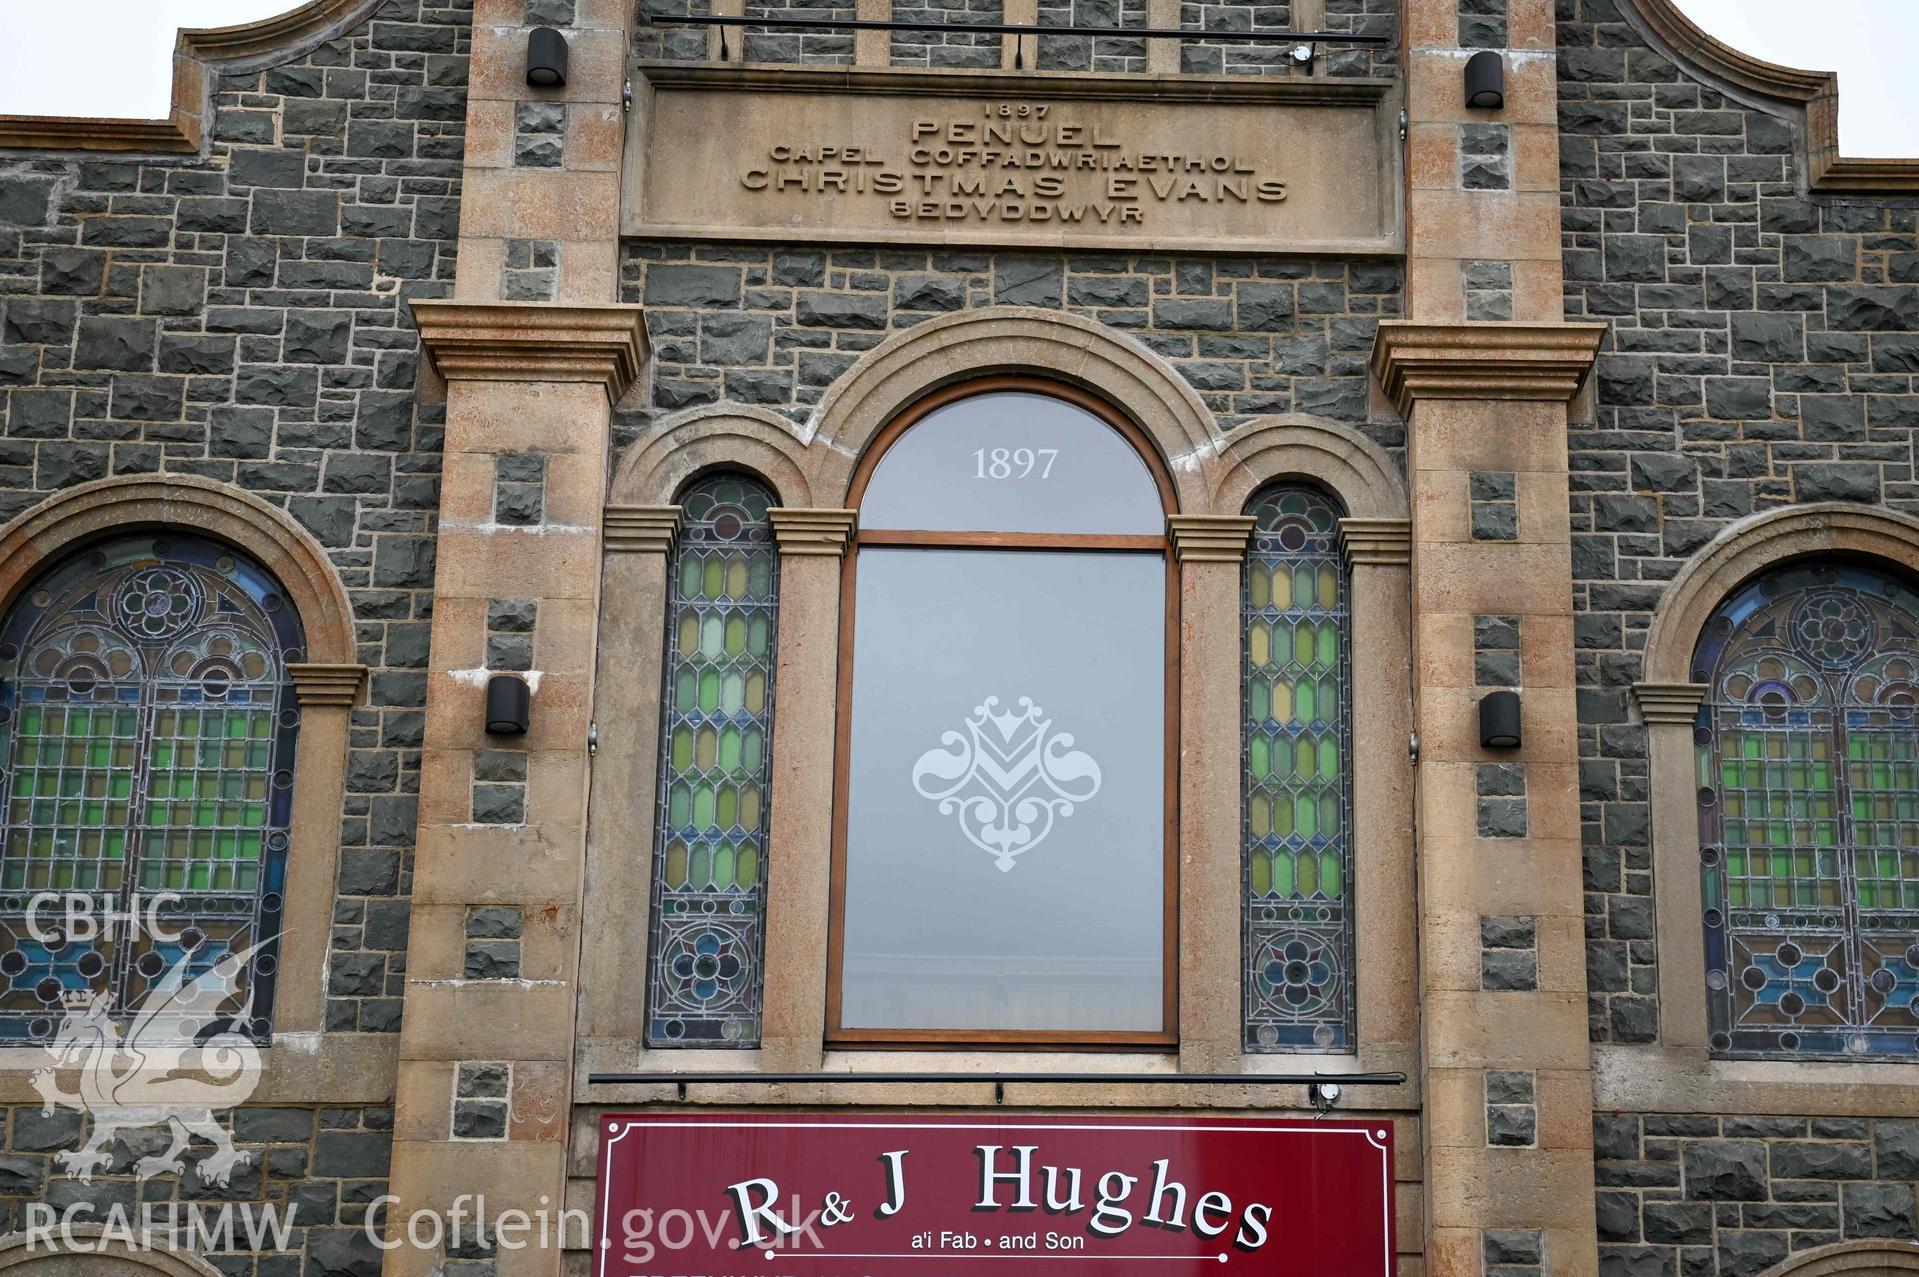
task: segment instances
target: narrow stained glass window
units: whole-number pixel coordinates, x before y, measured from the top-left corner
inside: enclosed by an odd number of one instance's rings
[[[1254,1052],[1343,1051],[1353,1044],[1353,1011],[1347,606],[1345,574],[1336,542],[1338,509],[1314,489],[1282,485],[1262,491],[1249,508],[1256,521],[1246,560],[1243,589],[1243,859],[1245,918],[1245,1046]]]
[[[1710,687],[1695,728],[1710,1046],[1720,1056],[1793,1058],[1909,1056],[1919,1049],[1919,616],[1919,596],[1909,583],[1859,565],[1814,562],[1768,574],[1734,593],[1708,623],[1695,660],[1694,678]]]
[[[0,624],[0,757],[4,757],[4,846],[0,848],[0,1037],[47,1040],[75,997],[103,997],[114,1014],[133,1014],[172,973],[195,978],[234,954],[236,988],[218,1007],[225,1026],[263,1040],[268,1036],[291,807],[293,755],[299,717],[286,663],[303,659],[298,618],[267,572],[245,555],[209,540],[164,534],[115,539],[68,558],[32,585]],[[93,939],[62,931],[47,893],[69,894],[102,929]]]
[[[764,486],[741,475],[718,475],[698,481],[682,498],[683,520],[673,560],[663,699],[659,813],[655,856],[647,1038],[652,1046],[755,1046],[760,1036],[767,814],[777,610],[777,554],[768,513],[774,498]]]

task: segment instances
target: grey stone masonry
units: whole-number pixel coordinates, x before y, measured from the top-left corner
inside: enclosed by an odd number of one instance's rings
[[[1736,518],[1795,501],[1852,500],[1919,514],[1912,450],[1919,421],[1919,201],[1803,196],[1789,124],[1695,83],[1637,37],[1609,0],[1559,0],[1559,109],[1567,318],[1606,321],[1612,328],[1596,364],[1591,421],[1570,431],[1575,628],[1592,1037],[1621,1042],[1653,1041],[1658,1025],[1644,732],[1627,707],[1651,613],[1680,564]]]
[[[182,1155],[187,1167],[180,1176],[139,1177],[134,1163],[167,1149],[172,1134],[166,1126],[127,1127],[105,1146],[111,1160],[86,1183],[67,1173],[57,1156],[84,1143],[84,1115],[64,1108],[45,1115],[37,1105],[4,1110],[6,1145],[0,1156],[0,1232],[15,1233],[25,1225],[27,1206],[44,1204],[58,1214],[79,1207],[71,1218],[99,1224],[121,1217],[140,1225],[150,1211],[156,1228],[172,1220],[185,1236],[190,1207],[210,1221],[230,1206],[233,1228],[220,1231],[204,1258],[229,1277],[320,1277],[378,1277],[382,1253],[367,1236],[366,1213],[389,1186],[392,1108],[255,1107],[214,1114],[231,1133],[235,1149],[248,1155],[247,1164],[234,1166],[225,1184],[203,1180],[199,1169],[216,1149],[197,1139]],[[289,1227],[289,1249],[250,1251],[243,1211],[258,1219],[270,1205]]]
[[[1334,418],[1367,429],[1386,448],[1400,447],[1404,428],[1395,421],[1369,422],[1367,361],[1378,319],[1399,313],[1400,271],[1396,264],[1365,261],[1230,259],[851,250],[827,252],[763,247],[711,248],[635,243],[624,250],[622,297],[645,305],[654,361],[650,393],[633,392],[615,419],[616,444],[623,448],[665,412],[727,400],[764,405],[802,422],[827,386],[890,333],[940,315],[997,304],[1068,310],[1121,330],[1167,360],[1192,384],[1226,428],[1260,414],[1293,411]]]
[[[743,27],[726,30],[725,38],[734,46],[734,57],[741,57],[742,40],[744,61],[801,64],[851,64],[854,56],[854,33],[847,30],[771,30]],[[793,18],[853,19],[856,8],[847,0],[752,0],[744,6],[746,16],[775,16]]]
[[[1602,1277],[1695,1274],[1705,1277],[1753,1277],[1800,1251],[1845,1240],[1888,1237],[1910,1240],[1919,1233],[1914,1181],[1919,1179],[1919,1121],[1777,1116],[1738,1117],[1598,1114],[1594,1126],[1597,1215]]]
[[[1146,46],[1143,38],[1048,36],[1038,38],[1038,65],[1040,70],[1072,70],[1105,73],[1137,73],[1146,70]],[[1038,25],[1046,27],[1087,26],[1146,27],[1146,0],[1040,0],[1037,9]]]
[[[1288,56],[1296,42],[1281,35],[1269,42],[1211,41],[1199,37],[1180,41],[1180,70],[1186,74],[1231,74],[1280,75],[1303,71]],[[1246,3],[1233,0],[1183,0],[1180,9],[1180,28],[1192,31],[1287,32],[1292,25],[1291,4],[1285,0]]]
[[[399,1022],[428,649],[443,409],[415,400],[419,355],[407,300],[450,294],[457,230],[470,6],[461,0],[390,0],[362,26],[294,61],[218,83],[207,157],[0,159],[0,518],[11,519],[57,489],[108,475],[194,474],[233,484],[284,509],[322,544],[351,595],[360,662],[372,667],[364,706],[352,711],[325,1023],[333,1030],[396,1031]]]
[[[451,1137],[463,1141],[496,1141],[507,1139],[512,1063],[508,1061],[462,1061],[457,1068]]]
[[[1492,1147],[1522,1148],[1536,1146],[1538,1133],[1536,1090],[1536,1075],[1529,1071],[1492,1070],[1485,1074],[1485,1105],[1486,1143]],[[1490,1261],[1495,1248],[1489,1239],[1487,1254]],[[1499,1262],[1524,1262],[1516,1257],[1502,1258]],[[1512,1246],[1500,1246],[1500,1250],[1511,1250]]]
[[[895,20],[936,23],[940,26],[891,32],[891,63],[904,67],[995,69],[1001,65],[1002,37],[996,33],[967,30],[968,24],[1001,22],[1004,16],[1001,0],[901,0],[893,5],[892,16]]]

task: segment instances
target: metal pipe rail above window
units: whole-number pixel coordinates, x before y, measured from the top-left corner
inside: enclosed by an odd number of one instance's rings
[[[942,30],[1022,36],[1063,36],[1121,38],[1203,39],[1209,42],[1291,42],[1301,44],[1335,44],[1385,47],[1394,37],[1337,32],[1257,31],[1078,26],[1046,26],[1005,23],[965,23],[887,19],[843,19],[737,15],[652,15],[645,17],[648,25],[746,26],[770,29],[846,30]]]
[[[1399,1086],[1407,1081],[1406,1073],[1394,1071],[1365,1073],[1208,1074],[1064,1072],[1045,1073],[919,1072],[825,1072],[803,1073],[726,1072],[668,1072],[590,1073],[587,1080],[590,1085],[675,1085],[682,1100],[689,1084],[832,1084],[836,1085],[994,1083],[996,1102],[1003,1102],[1006,1084],[1111,1084],[1210,1085]]]

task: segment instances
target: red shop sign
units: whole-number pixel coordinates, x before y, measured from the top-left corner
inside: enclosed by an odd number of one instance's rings
[[[956,1115],[698,1113],[609,1114],[601,1122],[596,1277],[1133,1277],[1393,1277],[1392,1140],[1389,1122],[1182,1118],[1024,1117],[987,1121]]]

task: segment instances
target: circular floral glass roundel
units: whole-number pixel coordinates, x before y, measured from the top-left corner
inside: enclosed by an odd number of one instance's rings
[[[1245,1046],[1251,1051],[1342,1050],[1352,1041],[1352,944],[1347,609],[1345,576],[1336,542],[1339,511],[1327,497],[1312,488],[1288,485],[1265,489],[1248,508],[1256,523],[1245,560],[1243,597],[1243,857],[1246,964]]]
[[[1919,909],[1919,735],[1913,724],[1919,666],[1919,594],[1908,581],[1856,564],[1832,561],[1799,564],[1757,579],[1730,596],[1705,628],[1693,668],[1709,688],[1694,729],[1700,779],[1701,863],[1711,1039],[1715,1053],[1738,1057],[1820,1058],[1911,1057],[1919,1030],[1919,948],[1911,939]]]
[[[292,791],[274,779],[290,773],[298,716],[286,668],[304,649],[294,609],[269,607],[280,588],[258,563],[236,550],[190,535],[120,537],[67,557],[41,576],[0,623],[0,750],[5,824],[0,854],[0,1038],[45,1039],[63,1024],[45,1009],[101,1002],[113,1013],[133,1016],[179,983],[199,982],[201,1016],[179,1032],[191,1037],[228,1030],[264,1036],[270,1017]],[[137,893],[163,910],[159,929],[111,921],[96,935],[55,938],[27,924],[26,907],[36,893],[52,891],[118,901]]]

